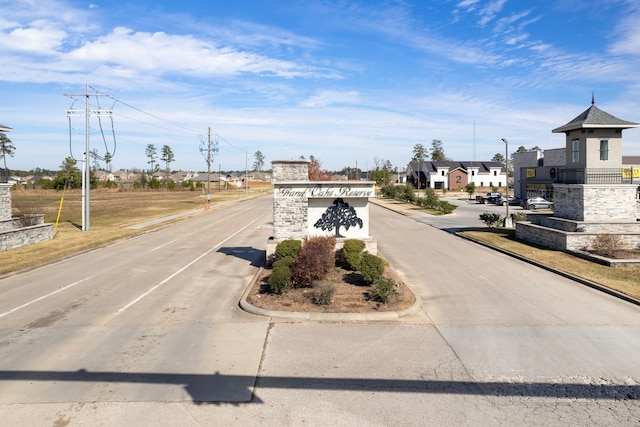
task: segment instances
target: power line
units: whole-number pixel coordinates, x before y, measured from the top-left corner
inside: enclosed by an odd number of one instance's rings
[[[158,115],[143,110],[129,103],[114,97],[111,95],[107,94],[105,95],[114,100],[114,115],[120,116],[136,122],[145,124],[166,131],[180,133],[171,128],[153,123],[148,122],[125,115],[115,110],[115,105],[119,103],[149,117],[153,118],[163,123],[188,131],[189,134],[196,134],[200,136],[202,135],[199,129],[171,120],[162,117]],[[247,153],[247,150],[240,147],[224,138],[217,133],[213,135],[216,139],[216,148],[218,152],[219,150],[217,142],[219,140],[225,143],[231,147],[242,153]],[[103,93],[97,89],[93,88],[97,93]]]
[[[200,130],[190,126],[167,119],[152,113],[147,112],[126,102],[116,98],[108,94],[103,94],[114,100],[114,106],[119,103],[143,114],[153,118],[162,122],[170,124],[188,131],[192,133],[199,134]],[[100,91],[92,87],[92,89],[98,93],[103,93]],[[148,124],[152,125],[154,124],[146,123]],[[139,122],[145,123],[141,121]]]
[[[219,135],[215,134],[218,138],[232,147],[243,153],[245,153],[248,151],[245,149],[243,149],[232,143],[228,141]]]

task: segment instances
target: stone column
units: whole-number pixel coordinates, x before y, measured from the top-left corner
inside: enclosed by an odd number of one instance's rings
[[[306,235],[308,200],[306,196],[297,198],[281,197],[280,192],[287,191],[287,187],[281,186],[289,182],[298,184],[301,182],[308,182],[308,168],[310,161],[303,159],[295,159],[293,160],[276,160],[272,161],[272,171],[274,187],[273,220],[274,233],[273,237],[275,240],[290,239],[304,239]]]
[[[11,188],[11,184],[0,183],[0,221],[11,220],[12,216],[12,211]]]
[[[272,182],[289,181],[308,181],[308,170],[310,161],[303,159],[296,159],[292,160],[276,160],[272,161]]]

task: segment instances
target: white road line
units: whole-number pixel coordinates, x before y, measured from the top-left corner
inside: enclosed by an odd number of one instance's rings
[[[215,245],[205,252],[157,284],[123,307],[112,315],[117,315],[122,313],[137,303],[173,278],[181,273],[195,263],[216,249],[224,243],[244,230],[259,219],[257,218],[240,229]]]
[[[92,278],[94,276],[90,276],[85,278],[63,287],[49,293],[33,300],[24,304],[20,306],[3,313],[0,313],[0,318],[15,312],[32,304],[45,299],[57,293],[61,292],[77,285],[83,282]]]
[[[167,242],[164,244],[156,247],[150,250],[150,252],[152,252],[162,248],[176,241],[178,239],[174,239],[174,240]]]

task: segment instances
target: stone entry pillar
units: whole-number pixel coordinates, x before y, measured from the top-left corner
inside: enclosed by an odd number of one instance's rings
[[[0,183],[0,221],[4,221],[11,220],[12,216],[11,184]]]

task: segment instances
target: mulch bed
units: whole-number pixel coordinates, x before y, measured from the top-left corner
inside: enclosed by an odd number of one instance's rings
[[[411,307],[415,301],[415,296],[392,268],[386,267],[384,276],[393,279],[396,284],[395,288],[399,294],[384,304],[369,300],[368,295],[373,286],[364,284],[360,275],[355,272],[339,269],[331,273],[328,279],[337,287],[329,305],[317,305],[312,302],[313,288],[294,288],[281,295],[274,294],[269,292],[268,279],[271,273],[270,269],[264,269],[247,296],[247,302],[257,307],[270,310],[294,312],[343,313],[358,313],[392,311],[399,311]]]

